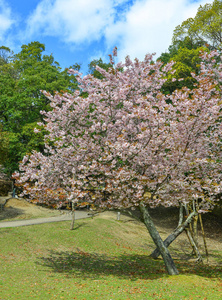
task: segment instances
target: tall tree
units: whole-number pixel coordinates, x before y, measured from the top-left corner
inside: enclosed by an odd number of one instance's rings
[[[172,45],[170,45],[167,52],[161,54],[159,58],[165,64],[171,61],[175,61],[174,69],[175,71],[174,75],[169,75],[166,83],[163,88],[167,94],[168,92],[172,93],[176,89],[185,86],[191,88],[195,82],[191,75],[192,72],[198,73],[199,69],[199,52],[217,49],[221,49],[222,37],[222,0],[216,0],[211,4],[207,4],[203,6],[200,6],[195,17],[186,20],[175,28],[172,41]],[[184,78],[185,80],[179,82],[180,78]],[[172,77],[176,80],[172,84]]]
[[[193,44],[194,43],[209,44],[212,49],[217,49],[222,50],[222,0],[214,0],[212,4],[207,4],[199,7],[196,15],[194,18],[190,18],[183,22],[175,28],[173,38],[173,42],[177,42],[182,41],[187,37],[189,37]]]
[[[44,113],[47,123],[44,128],[49,132],[45,138],[46,153],[35,152],[30,156],[25,156],[20,166],[20,173],[14,173],[18,184],[23,185],[25,195],[29,195],[30,198],[60,203],[64,197],[74,202],[83,201],[90,201],[102,207],[139,207],[142,213],[145,225],[162,256],[169,274],[179,274],[168,250],[153,223],[148,210],[148,206],[177,206],[188,203],[192,199],[201,199],[200,210],[207,210],[213,204],[215,192],[221,191],[221,164],[220,137],[222,123],[217,121],[222,117],[221,88],[222,64],[216,66],[213,57],[218,53],[202,56],[200,75],[193,75],[197,83],[194,89],[184,88],[176,91],[171,95],[165,95],[160,91],[164,82],[163,77],[172,69],[170,63],[163,68],[160,62],[154,63],[148,54],[142,62],[136,59],[133,63],[128,56],[123,64],[118,64],[107,72],[102,68],[97,67],[97,71],[101,72],[103,79],[98,79],[90,75],[81,78],[76,71],[70,70],[71,74],[76,74],[82,89],[88,96],[83,98],[78,90],[73,94],[56,95],[44,94],[51,100],[52,112]],[[113,65],[113,56],[109,62]]]
[[[34,149],[42,151],[44,146],[43,139],[43,135],[39,135],[37,139],[32,130],[37,126],[37,122],[42,121],[41,109],[47,111],[51,109],[48,98],[41,91],[46,90],[53,94],[56,91],[66,92],[64,91],[74,91],[77,87],[77,83],[73,75],[67,74],[67,70],[62,71],[58,62],[55,61],[53,55],[44,55],[45,46],[39,42],[32,42],[27,45],[23,45],[20,52],[8,59],[9,55],[6,55],[10,50],[2,46],[2,64],[0,64],[0,121],[3,126],[3,131],[8,131],[10,140],[9,151],[9,159],[7,163],[8,172],[11,172],[17,168],[18,161],[21,160],[25,153],[30,152]]]

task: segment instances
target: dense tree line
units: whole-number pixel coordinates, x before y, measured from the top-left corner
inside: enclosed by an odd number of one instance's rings
[[[35,150],[43,151],[43,135],[38,135],[34,134],[33,130],[42,119],[40,111],[44,110],[46,111],[50,110],[49,100],[44,95],[41,91],[46,90],[53,94],[57,91],[62,93],[66,91],[72,92],[78,87],[74,76],[69,76],[66,70],[61,70],[59,63],[55,61],[53,55],[44,55],[45,46],[39,42],[31,42],[30,44],[21,46],[21,51],[17,54],[12,53],[9,48],[2,46],[0,54],[0,121],[2,134],[0,141],[1,145],[2,161],[6,169],[9,173],[16,169],[18,163],[26,153]],[[71,67],[79,69],[78,64]],[[5,142],[8,141],[7,148]]]

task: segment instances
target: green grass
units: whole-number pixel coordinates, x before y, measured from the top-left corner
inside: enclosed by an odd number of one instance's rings
[[[76,221],[76,230],[69,231],[70,222],[63,222],[24,227],[0,229],[0,300],[38,299],[42,300],[61,299],[87,299],[111,300],[138,299],[210,299],[214,300],[221,299],[222,291],[222,268],[203,265],[196,265],[180,259],[175,261],[180,272],[180,276],[167,276],[162,260],[153,260],[148,256],[154,247],[145,228],[140,224],[126,219],[120,223],[113,218],[100,218],[99,216],[93,219],[81,220]],[[217,258],[222,256],[222,251],[215,253]]]

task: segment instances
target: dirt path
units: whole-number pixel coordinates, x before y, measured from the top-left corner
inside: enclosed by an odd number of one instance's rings
[[[70,213],[66,214],[62,214],[59,216],[45,218],[41,218],[24,220],[16,220],[12,221],[0,222],[0,228],[13,227],[26,226],[31,225],[35,225],[39,224],[55,222],[68,221],[72,219],[72,217]],[[88,218],[90,217],[88,213],[89,212],[81,211],[76,211],[75,214],[75,219],[79,219]]]
[[[4,207],[3,211],[0,211],[0,228],[10,227],[14,227],[32,225],[47,223],[54,222],[67,221],[71,220],[72,217],[70,212],[62,212],[55,210],[44,208],[40,206],[37,206],[24,200],[25,199],[18,198],[0,197],[0,204],[4,204]],[[90,217],[87,211],[75,211],[75,219],[79,219],[86,218]]]

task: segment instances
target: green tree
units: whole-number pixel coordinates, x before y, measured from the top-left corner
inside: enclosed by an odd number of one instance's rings
[[[5,163],[8,157],[9,141],[7,134],[7,132],[3,132],[2,130],[2,126],[0,123],[0,168],[1,170],[1,165]]]
[[[27,45],[23,45],[20,52],[15,55],[11,55],[10,49],[6,47],[1,47],[0,58],[0,121],[3,127],[3,131],[7,131],[9,138],[9,157],[7,161],[7,168],[10,173],[16,169],[19,160],[28,152],[34,150],[43,151],[43,139],[40,134],[37,139],[35,134],[33,136],[33,131],[39,121],[43,120],[40,111],[49,111],[51,108],[49,104],[49,100],[45,97],[41,91],[45,90],[54,95],[55,91],[62,92],[74,91],[78,87],[74,75],[68,75],[66,70],[62,71],[59,63],[55,61],[53,55],[44,55],[45,46],[39,42],[32,42]]]
[[[211,49],[217,49],[221,50],[222,44],[222,0],[214,0],[212,4],[207,4],[199,7],[196,15],[194,18],[190,18],[183,22],[175,28],[173,36],[173,43],[178,43],[179,41],[183,41],[188,36],[193,43],[207,44]]]
[[[14,63],[15,67],[19,72],[19,78],[16,84],[17,95],[16,93],[18,107],[17,110],[21,112],[20,116],[16,115],[16,120],[19,116],[19,121],[20,125],[36,121],[39,121],[40,116],[39,111],[42,110],[46,110],[50,109],[48,99],[42,94],[41,90],[46,90],[52,94],[56,91],[67,90],[67,78],[61,73],[59,64],[55,62],[53,56],[43,55],[43,51],[45,51],[45,46],[38,42],[34,42],[22,46],[22,51],[16,55]]]
[[[95,77],[102,80],[103,76],[100,72],[96,70],[96,66],[97,66],[107,71],[108,71],[108,69],[113,67],[112,64],[103,62],[104,61],[100,58],[101,59],[96,59],[89,63],[91,64],[88,65],[89,69],[88,67],[88,73],[93,75]]]
[[[195,82],[196,82],[194,78],[192,77],[191,73],[195,73],[198,74],[200,67],[200,63],[201,59],[200,56],[201,52],[208,51],[208,49],[204,47],[200,47],[195,49],[181,48],[178,49],[173,56],[170,57],[170,61],[171,60],[175,62],[172,68],[174,72],[173,74],[169,73],[167,79],[167,80],[163,86],[163,90],[167,93],[172,93],[175,89],[180,89],[184,86],[188,87],[188,88],[192,89]]]
[[[80,71],[81,65],[77,63],[76,63],[72,65],[68,68],[67,68],[63,71],[61,73],[64,77],[67,82],[67,84],[68,84],[66,88],[68,92],[72,92],[71,93],[75,91],[75,90],[79,88],[75,77],[74,75],[69,73],[68,70],[72,69],[78,71]]]
[[[181,49],[195,50],[199,48],[204,47],[204,49],[206,49],[208,48],[206,44],[205,43],[197,42],[193,42],[189,36],[187,36],[182,40],[174,40],[173,43],[169,46],[168,51],[161,54],[159,58],[156,60],[161,60],[164,64],[168,63],[172,58],[176,56],[180,50]]]
[[[167,82],[164,84],[163,88],[166,93],[171,93],[176,89],[186,86],[191,89],[195,81],[191,75],[192,71],[198,75],[200,59],[200,53],[204,51],[209,51],[213,49],[220,49],[221,45],[222,31],[222,1],[215,0],[212,4],[207,4],[203,6],[200,6],[195,17],[193,18],[189,18],[180,25],[175,28],[172,40],[172,45],[170,45],[167,52],[161,54],[161,55],[158,59],[162,61],[165,64],[171,61],[175,62],[173,68],[175,72],[173,75],[169,74]],[[183,78],[182,82],[179,78]],[[171,82],[173,78],[175,81]]]
[[[3,65],[9,63],[13,57],[13,53],[10,49],[10,48],[5,46],[1,46],[0,49],[0,65]]]

